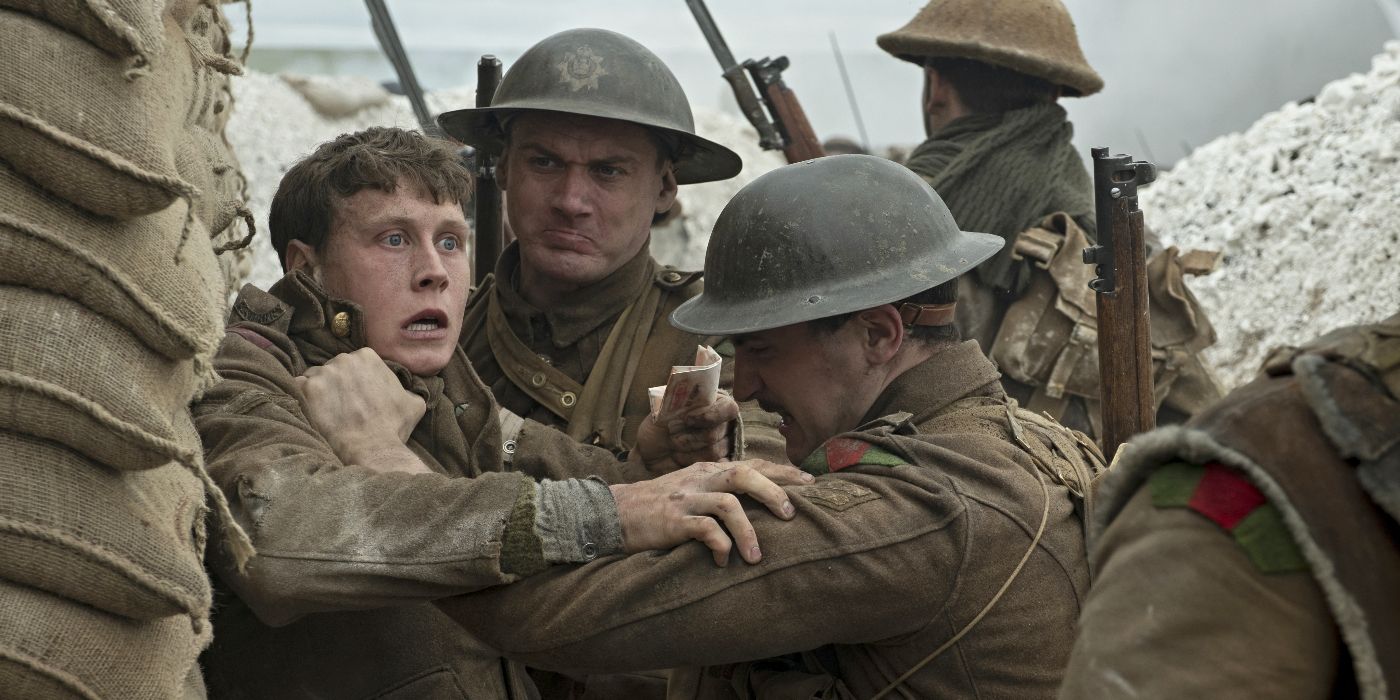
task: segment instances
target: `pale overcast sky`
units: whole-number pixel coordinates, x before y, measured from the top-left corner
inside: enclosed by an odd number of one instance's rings
[[[1313,95],[1326,82],[1369,68],[1370,59],[1395,32],[1381,7],[1400,0],[1187,0],[1122,2],[1068,0],[1087,57],[1108,83],[1102,95],[1067,102],[1082,151],[1092,142],[1169,163],[1213,137],[1243,128],[1284,102]],[[918,142],[922,137],[918,113],[918,69],[883,54],[874,44],[876,35],[899,27],[920,8],[922,0],[709,0],[710,9],[738,59],[786,54],[794,60],[788,75],[819,135],[856,134],[827,35],[835,31],[852,75],[871,140],[877,144]],[[468,56],[495,52],[508,64],[525,48],[555,31],[582,26],[604,27],[629,35],[656,51],[673,68],[697,107],[733,108],[714,61],[683,0],[620,0],[586,3],[570,0],[388,0],[389,8],[409,51],[459,51]],[[257,47],[308,48],[377,48],[364,5],[354,0],[257,0],[253,5]],[[241,7],[225,5],[233,21],[241,28]],[[460,84],[470,81],[467,61]],[[388,77],[386,64],[376,78]]]

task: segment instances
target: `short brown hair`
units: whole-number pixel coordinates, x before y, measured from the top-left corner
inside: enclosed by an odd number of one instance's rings
[[[975,114],[993,114],[1020,109],[1055,100],[1059,93],[1058,87],[1051,82],[1006,68],[970,59],[939,57],[931,57],[924,60],[924,66],[933,69],[955,89],[964,106]]]
[[[451,144],[413,131],[390,127],[373,127],[356,133],[344,134],[319,146],[313,153],[295,164],[283,177],[273,199],[269,215],[269,226],[272,243],[285,271],[287,248],[291,240],[300,240],[317,250],[321,250],[331,229],[336,205],[367,187],[391,193],[401,184],[422,188],[438,203],[464,201],[473,186],[471,176]]]

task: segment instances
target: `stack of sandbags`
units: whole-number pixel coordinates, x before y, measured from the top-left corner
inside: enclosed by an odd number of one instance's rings
[[[247,556],[247,540],[227,516],[227,504],[207,478],[188,403],[214,380],[211,359],[221,337],[227,294],[217,251],[243,209],[241,175],[222,134],[230,106],[228,75],[239,69],[230,52],[227,23],[215,0],[0,0],[0,553],[0,693],[6,697],[161,698],[203,694],[195,659],[209,640],[210,585],[202,567],[209,497],[236,558]]]

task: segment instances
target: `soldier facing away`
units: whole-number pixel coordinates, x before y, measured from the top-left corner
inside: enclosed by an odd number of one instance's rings
[[[788,457],[818,478],[815,484],[787,489],[798,515],[785,524],[755,516],[764,547],[764,565],[714,570],[701,547],[683,546],[661,556],[610,557],[581,567],[561,567],[511,586],[440,601],[439,606],[506,656],[548,668],[601,672],[685,664],[699,667],[673,671],[669,697],[870,697],[890,688],[900,697],[1050,697],[1058,686],[1089,579],[1079,498],[1100,463],[1086,438],[1014,406],[1003,393],[996,370],[973,342],[960,342],[953,322],[958,276],[995,253],[1002,243],[995,235],[963,232],[928,184],[900,165],[875,156],[845,155],[813,160],[772,171],[743,188],[720,214],[706,254],[707,289],[673,313],[672,323],[692,333],[730,336],[735,344],[735,398],[753,399],[781,416]]]
[[[406,130],[374,128],[324,144],[285,175],[270,214],[272,239],[289,273],[266,293],[249,285],[240,293],[215,364],[222,380],[193,408],[210,470],[259,552],[242,571],[211,549],[211,567],[232,593],[217,604],[216,641],[203,659],[212,696],[224,698],[384,697],[453,698],[533,697],[535,690],[523,669],[475,641],[427,601],[531,577],[551,565],[674,544],[691,536],[703,537],[727,558],[729,539],[709,514],[724,519],[747,561],[756,561],[756,544],[733,495],[714,492],[755,489],[783,515],[785,495],[748,465],[697,465],[651,481],[627,484],[656,466],[642,463],[643,454],[674,463],[673,437],[654,421],[640,430],[639,446],[626,460],[527,421],[507,440],[500,425],[510,420],[472,370],[458,344],[468,267],[462,245],[467,229],[459,203],[470,178],[448,147]],[[728,452],[724,424],[738,412],[731,399],[693,412],[700,425],[687,431],[693,458],[719,458]],[[795,468],[768,464],[771,473],[801,483]]]
[[[503,253],[492,276],[481,283],[468,305],[462,338],[466,354],[499,401],[514,413],[561,429],[575,439],[622,453],[634,444],[639,426],[649,413],[648,387],[665,384],[672,365],[691,365],[699,337],[669,327],[667,315],[701,290],[700,274],[661,267],[649,254],[650,226],[674,205],[678,185],[726,179],[740,172],[741,159],[727,148],[696,135],[689,103],[675,77],[651,51],[625,36],[599,29],[576,29],[549,36],[525,52],[504,77],[490,107],[446,112],[438,119],[445,132],[472,146],[502,153],[497,170],[515,240]],[[781,459],[778,437],[760,411],[746,411],[748,440],[765,456]]]
[[[1062,698],[1395,698],[1400,690],[1400,496],[1400,317],[1399,313],[1379,323],[1340,329],[1299,347],[1280,348],[1267,359],[1260,375],[1181,427],[1164,428],[1134,439],[1102,487],[1093,558],[1098,576],[1087,600],[1062,694]]]
[[[1068,426],[1098,434],[1097,324],[1092,298],[1083,306],[1080,251],[1096,239],[1092,181],[1072,143],[1073,128],[1058,98],[1093,95],[1104,83],[1082,54],[1072,19],[1060,0],[932,0],[906,26],[877,38],[879,46],[896,57],[920,65],[924,74],[922,109],[928,138],[907,157],[906,165],[932,184],[962,226],[1002,237],[1008,245],[961,280],[957,320],[964,337],[975,340],[1002,368],[1007,392],[1032,411],[1050,413]],[[1183,275],[1205,273],[1169,248],[1151,252],[1148,274],[1153,307],[1152,330],[1159,422],[1178,422],[1222,394],[1198,351],[1214,342],[1214,332],[1184,282]]]

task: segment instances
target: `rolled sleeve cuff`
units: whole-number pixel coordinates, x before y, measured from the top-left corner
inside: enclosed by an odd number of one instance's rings
[[[536,516],[535,527],[545,561],[550,564],[580,563],[623,552],[621,530],[615,503],[608,485],[599,478],[542,481],[535,495]]]

